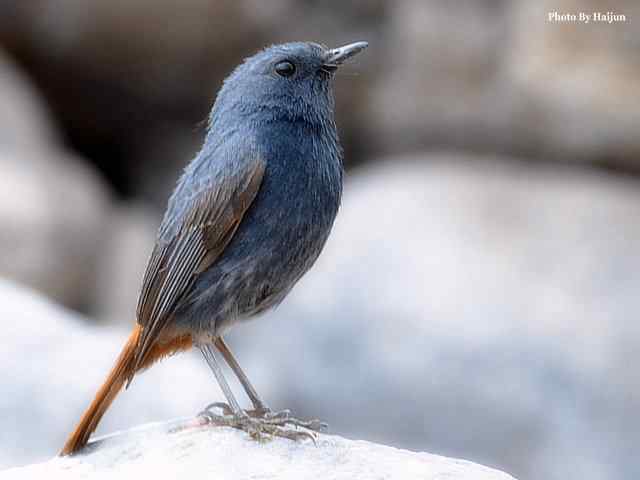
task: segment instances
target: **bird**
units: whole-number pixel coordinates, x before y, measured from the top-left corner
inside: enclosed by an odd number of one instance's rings
[[[265,433],[296,439],[301,435],[289,425],[316,428],[321,424],[315,421],[305,422],[291,417],[288,411],[274,412],[263,402],[222,337],[235,324],[249,320],[280,303],[318,258],[328,238],[341,203],[343,178],[343,156],[334,116],[334,73],[344,62],[364,50],[369,43],[362,41],[335,48],[312,42],[296,42],[272,45],[247,58],[224,80],[209,113],[203,146],[183,171],[168,202],[142,282],[133,329],[108,376],[59,453],[63,456],[78,453],[88,442],[97,425],[119,392],[130,385],[135,375],[165,357],[194,348],[199,349],[228,401],[211,404],[202,413],[206,418],[247,431],[254,437]],[[222,372],[220,354],[239,380],[254,408],[242,410]],[[222,415],[214,414],[212,407],[220,407]]]

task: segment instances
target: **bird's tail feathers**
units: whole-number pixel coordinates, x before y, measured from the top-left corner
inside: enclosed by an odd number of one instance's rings
[[[94,399],[83,415],[75,429],[69,437],[59,455],[71,455],[86,445],[91,434],[96,429],[99,422],[127,380],[132,377],[134,373],[133,368],[135,355],[141,330],[140,326],[136,325],[110,372],[108,376],[96,394]]]

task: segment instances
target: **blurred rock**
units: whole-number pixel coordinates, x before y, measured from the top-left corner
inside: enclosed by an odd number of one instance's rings
[[[635,24],[640,15],[640,3],[632,0],[618,1],[608,5],[594,0],[573,0],[553,1],[548,0],[541,2],[522,2],[510,20],[513,36],[506,53],[505,73],[513,86],[513,95],[524,100],[514,111],[513,123],[533,143],[538,144],[542,154],[551,154],[574,160],[587,161],[635,171],[640,171],[640,103],[633,100],[640,98],[640,31]],[[626,14],[627,22],[610,24],[592,22],[588,24],[556,23],[546,21],[546,15],[553,11],[577,13],[612,12]],[[543,17],[545,21],[531,21]]]
[[[102,246],[105,221],[110,207],[110,196],[105,186],[88,165],[59,152],[40,153],[23,151],[11,151],[0,149],[0,266],[0,275],[25,283],[68,305],[85,309],[95,286],[95,272],[97,253]]]
[[[147,262],[154,245],[160,214],[141,205],[127,204],[114,209],[108,218],[103,240],[104,248],[98,253],[98,265],[96,270],[97,282],[92,312],[99,320],[130,326],[134,323],[138,296]]]
[[[28,79],[8,57],[5,52],[0,49],[0,106],[0,149],[16,149],[45,152],[58,147],[59,142],[58,133],[54,127],[48,111],[43,101],[33,87]]]
[[[504,52],[503,43],[508,40],[507,12],[515,5],[503,1],[481,2],[467,0],[453,4],[449,2],[410,0],[393,3],[387,24],[386,42],[378,46],[376,55],[380,60],[380,70],[376,88],[369,100],[369,111],[366,118],[373,150],[399,151],[432,145],[489,146],[502,141],[498,133],[508,125],[512,106],[511,96],[503,97],[507,83],[501,74]]]
[[[636,171],[640,168],[640,138],[636,127],[640,122],[640,109],[634,99],[640,97],[640,38],[632,20],[640,15],[640,3],[631,0],[616,2],[615,12],[627,14],[627,23],[603,24],[552,23],[547,21],[548,12],[608,11],[601,2],[568,0],[537,2],[474,1],[446,2],[412,0],[392,3],[386,43],[373,50],[384,62],[375,92],[368,98],[370,107],[363,123],[372,145],[371,151],[407,151],[436,146],[455,146],[480,151],[507,152],[558,160],[581,161]]]
[[[328,422],[333,432],[413,449],[435,451],[497,466],[523,479],[565,479],[573,475],[583,480],[634,479],[640,475],[633,448],[640,442],[640,380],[631,366],[639,360],[640,260],[640,189],[638,183],[587,171],[581,173],[565,168],[533,168],[509,159],[445,154],[389,158],[379,166],[352,174],[334,231],[317,265],[277,310],[257,321],[232,331],[228,339],[246,370],[273,408],[290,408],[300,416],[316,416]]]

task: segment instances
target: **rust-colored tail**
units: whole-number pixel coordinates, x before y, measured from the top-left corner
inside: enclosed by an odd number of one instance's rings
[[[83,415],[79,423],[67,440],[59,455],[68,455],[74,453],[81,448],[86,445],[92,432],[95,430],[100,420],[115,398],[123,386],[126,379],[133,375],[132,368],[141,328],[137,325],[129,337],[116,362],[105,381],[98,391],[93,401]]]
[[[73,454],[86,445],[90,436],[97,427],[100,420],[126,382],[138,371],[146,368],[162,357],[190,348],[192,344],[190,336],[179,337],[165,344],[153,346],[140,364],[136,369],[135,360],[138,343],[142,330],[140,326],[136,325],[108,376],[96,394],[95,398],[83,415],[75,429],[69,437],[60,453],[61,456]]]

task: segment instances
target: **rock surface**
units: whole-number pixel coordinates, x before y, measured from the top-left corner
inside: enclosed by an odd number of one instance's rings
[[[212,478],[221,480],[264,479],[338,479],[361,480],[375,479],[466,480],[514,480],[510,475],[470,462],[423,453],[417,453],[362,441],[347,440],[336,436],[321,435],[315,445],[310,441],[296,443],[289,440],[275,439],[260,443],[252,440],[244,433],[227,428],[213,427],[194,427],[171,434],[173,423],[144,426],[131,431],[107,437],[95,447],[89,446],[90,452],[72,457],[58,458],[42,463],[0,472],[0,480],[15,480],[31,478],[63,479],[67,480],[101,478],[137,479],[141,476],[157,479],[196,478]]]

